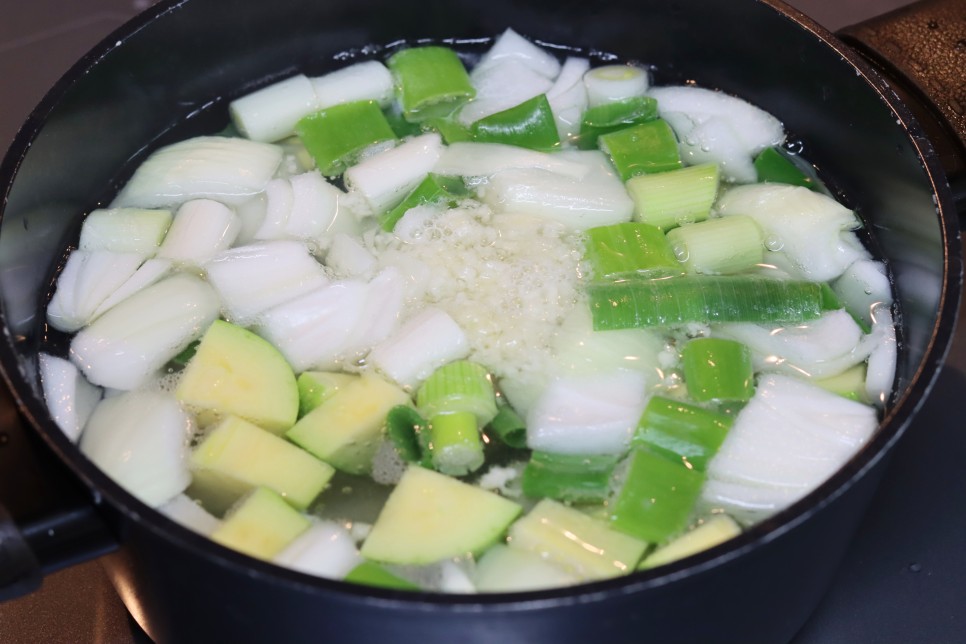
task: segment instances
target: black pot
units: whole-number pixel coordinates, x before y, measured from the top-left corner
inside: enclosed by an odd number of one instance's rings
[[[941,161],[954,171],[962,149],[955,144],[939,157],[910,108],[865,60],[809,20],[773,0],[665,2],[660,0],[593,2],[423,2],[277,0],[271,4],[236,0],[164,1],[109,38],[67,73],[31,116],[0,167],[4,198],[0,234],[0,297],[4,335],[0,345],[0,364],[27,427],[0,435],[0,498],[17,522],[0,508],[0,599],[32,589],[48,571],[103,552],[109,575],[130,612],[154,641],[393,641],[568,642],[597,641],[776,642],[789,640],[818,603],[880,478],[888,454],[922,403],[937,374],[952,335],[961,287],[961,259],[954,204]],[[117,170],[161,142],[222,127],[227,101],[254,86],[301,69],[313,74],[338,65],[337,54],[401,39],[491,37],[510,25],[530,37],[654,64],[660,81],[691,81],[741,95],[777,115],[841,200],[865,217],[883,255],[891,261],[901,313],[898,391],[875,438],[833,478],[799,503],[725,545],[657,570],[571,589],[475,597],[412,594],[363,588],[303,575],[244,557],[197,536],[138,502],[90,464],[61,434],[47,414],[35,373],[50,278],[79,226],[81,214],[103,203],[121,178]],[[926,109],[919,113],[940,136],[949,123]]]

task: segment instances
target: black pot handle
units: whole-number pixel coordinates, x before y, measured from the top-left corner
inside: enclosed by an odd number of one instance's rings
[[[26,594],[38,588],[44,575],[116,550],[117,543],[98,507],[97,498],[68,469],[24,422],[17,411],[17,406],[6,387],[0,387],[0,509],[0,602]]]
[[[841,30],[837,35],[864,56],[886,76],[905,103],[911,107],[937,152],[948,177],[960,213],[966,212],[966,72],[966,0],[922,0],[915,3]]]

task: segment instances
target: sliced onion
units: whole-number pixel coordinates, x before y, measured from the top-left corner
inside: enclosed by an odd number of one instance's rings
[[[136,253],[146,258],[154,255],[162,241],[172,221],[172,213],[168,210],[141,209],[134,208],[95,209],[84,219],[78,248],[88,251],[104,250],[122,253]]]
[[[56,329],[67,332],[73,332],[85,326],[93,320],[100,305],[134,275],[143,260],[142,256],[136,253],[119,253],[108,251],[90,251],[74,250],[57,280],[57,287],[47,310],[47,321]]]
[[[567,141],[579,134],[582,116],[588,105],[587,91],[582,80],[589,67],[589,62],[586,58],[567,57],[553,86],[547,92],[547,97],[556,121],[559,135],[562,141]]]
[[[693,86],[650,87],[648,94],[657,100],[659,112],[662,118],[668,119],[672,114],[679,113],[685,115],[690,123],[695,126],[715,117],[723,118],[731,127],[749,155],[754,155],[767,147],[780,144],[784,139],[784,132],[781,122],[769,113],[744,100],[722,92]],[[680,140],[685,140],[690,132],[675,129]]]
[[[753,163],[753,155],[741,140],[733,124],[724,118],[717,116],[712,116],[702,122],[692,125],[689,116],[678,113],[667,114],[666,120],[676,132],[683,131],[688,133],[679,139],[679,147],[682,160],[687,165],[697,165],[705,163],[713,163],[718,165],[723,179],[728,182],[753,183],[757,180],[757,172]]]
[[[80,441],[80,449],[90,460],[131,494],[152,507],[160,506],[185,490],[191,481],[187,459],[189,438],[193,431],[193,422],[172,395],[146,392],[130,392],[102,400],[91,415]]]
[[[172,499],[158,508],[160,512],[181,525],[198,533],[207,536],[211,534],[221,526],[221,520],[209,513],[198,503],[184,494],[179,494]]]
[[[325,233],[333,223],[339,211],[339,201],[343,194],[341,190],[326,181],[318,171],[311,171],[289,178],[293,196],[292,208],[285,226],[285,232],[290,238],[309,240]]]
[[[125,391],[137,388],[192,341],[198,338],[217,317],[220,303],[214,290],[199,278],[186,274],[176,274],[141,290],[109,310],[75,336],[70,347],[71,360],[81,369],[91,383]]]
[[[889,307],[892,303],[892,293],[891,286],[884,263],[867,259],[859,259],[852,263],[832,285],[834,291],[847,310],[853,315],[871,325],[874,310],[883,307]]]
[[[310,254],[303,243],[295,241],[272,241],[240,246],[223,252],[204,265],[209,281],[221,297],[226,316],[230,321],[243,326],[251,324],[263,311],[322,287],[329,282],[322,267]]]
[[[175,143],[155,151],[140,165],[114,201],[113,207],[131,207],[154,208],[177,206],[191,199],[208,198],[232,205],[245,201],[263,190],[279,166],[283,153],[281,148],[275,145],[238,138],[202,136]]]
[[[861,225],[853,212],[829,197],[803,187],[768,183],[734,187],[723,194],[717,204],[718,213],[724,216],[741,214],[751,216],[761,227],[765,234],[765,245],[772,252],[766,253],[766,262],[776,264],[794,277],[815,281],[827,281],[838,277],[856,260],[869,257],[851,231]]]
[[[87,381],[74,364],[67,360],[44,353],[39,353],[38,358],[40,377],[46,404],[53,420],[72,442],[77,442],[85,424],[101,397],[102,391]]]
[[[561,65],[553,55],[523,37],[513,30],[508,28],[498,37],[491,48],[485,53],[474,67],[473,72],[477,74],[496,65],[508,60],[513,60],[522,64],[536,73],[548,79],[554,79],[561,71]]]
[[[396,267],[386,267],[367,284],[364,304],[360,317],[344,353],[349,354],[360,354],[368,352],[378,343],[386,339],[398,326],[403,305],[406,283],[403,275]]]
[[[524,62],[516,58],[504,58],[482,68],[478,67],[472,72],[471,79],[476,92],[475,98],[464,105],[457,114],[458,120],[466,126],[483,118],[510,108],[546,92],[553,86],[553,81],[533,69]]]
[[[739,414],[720,449],[708,466],[709,480],[723,482],[717,489],[709,484],[705,499],[738,510],[754,508],[762,512],[777,511],[804,496],[838,470],[874,432],[878,424],[875,408],[847,399],[801,380],[777,374],[768,374],[759,379],[755,395]]]
[[[897,343],[896,332],[893,317],[887,305],[881,305],[873,308],[873,318],[871,338],[873,347],[869,356],[866,377],[866,392],[870,399],[879,407],[884,407],[888,401],[888,397],[894,389],[897,363]]]
[[[591,171],[587,164],[568,159],[565,155],[543,153],[515,146],[495,143],[458,142],[445,146],[438,162],[432,171],[443,176],[486,177],[511,169],[539,169],[548,171],[575,179],[581,179]]]
[[[449,362],[466,357],[469,353],[468,340],[459,325],[446,313],[440,309],[428,307],[406,322],[386,340],[376,345],[366,358],[368,364],[403,387],[415,387],[439,367]]]
[[[550,452],[574,454],[620,454],[629,446],[632,434],[643,412],[646,401],[646,379],[643,373],[623,371],[614,373],[590,376],[566,376],[551,382],[527,414],[527,441],[530,448]]]
[[[349,347],[366,303],[367,286],[363,281],[345,280],[324,286],[309,293],[268,310],[261,315],[256,327],[257,332],[277,347],[297,372],[313,369],[325,370],[338,368],[340,358]]]
[[[362,561],[351,534],[342,526],[332,521],[320,521],[315,523],[291,543],[272,560],[276,564],[312,575],[332,579],[342,579],[356,566]]]
[[[277,178],[270,181],[266,186],[265,193],[265,213],[261,224],[254,234],[254,238],[260,240],[271,240],[284,238],[284,230],[292,209],[294,198],[292,185],[287,178]]]
[[[193,266],[200,265],[231,246],[241,229],[241,222],[231,209],[219,202],[208,199],[196,199],[184,203],[178,210],[170,229],[158,251],[158,257]]]
[[[834,376],[866,360],[880,340],[864,334],[851,316],[844,310],[826,312],[821,318],[795,326],[758,325],[746,323],[715,326],[715,334],[741,342],[752,349],[756,370],[778,371],[788,375],[819,379]]]
[[[145,288],[168,276],[172,270],[173,264],[170,260],[153,258],[144,262],[131,277],[101,303],[94,312],[94,318],[98,317],[117,304]]]
[[[587,174],[580,180],[539,169],[507,170],[494,174],[480,190],[483,201],[497,212],[506,212],[535,215],[557,221],[580,231],[591,227],[630,221],[635,208],[622,182],[600,151],[567,152],[566,160],[587,165]]]

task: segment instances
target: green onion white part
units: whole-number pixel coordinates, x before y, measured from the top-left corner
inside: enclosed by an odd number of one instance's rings
[[[583,80],[587,94],[589,107],[616,102],[638,96],[642,96],[647,92],[649,85],[648,71],[637,66],[615,64],[598,67],[590,70],[584,75]]]
[[[431,133],[413,138],[398,146],[371,157],[347,170],[344,175],[346,184],[350,191],[355,191],[362,195],[371,207],[374,213],[381,213],[395,206],[427,176],[439,160],[442,150],[442,142],[439,134]]]
[[[272,142],[278,141],[292,135],[296,124],[301,118],[321,108],[312,82],[303,74],[298,74],[236,99],[229,104],[229,112],[238,131],[253,141]]]
[[[362,100],[371,100],[386,108],[390,104],[393,94],[393,81],[390,73],[384,64],[378,61],[365,61],[316,77],[310,78],[318,103],[318,109],[323,109],[333,105]]]
[[[762,263],[765,251],[763,235],[759,226],[751,217],[736,215],[729,217],[719,217],[691,224],[685,224],[667,232],[667,237],[677,258],[691,272],[707,274],[730,274],[749,270]]]
[[[231,205],[240,203],[263,191],[282,161],[282,150],[278,146],[243,139],[212,136],[201,136],[169,145],[154,152],[142,163],[112,203],[112,207],[173,208],[191,199],[210,198]]]

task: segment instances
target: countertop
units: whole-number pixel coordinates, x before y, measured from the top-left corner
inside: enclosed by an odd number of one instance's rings
[[[922,412],[908,432],[827,596],[796,639],[795,644],[943,642],[966,641],[966,515],[961,509],[966,493],[966,437],[961,419],[963,412],[962,393],[966,391],[966,331],[962,322],[948,362]],[[21,122],[50,86],[83,53],[133,15],[151,5],[151,0],[32,0],[28,3],[7,1],[0,27],[0,87],[4,88],[0,114],[0,150],[5,150]],[[0,605],[0,643],[74,642],[113,643],[146,642],[103,573],[96,560],[49,576],[38,593]],[[833,31],[907,3],[903,0],[793,0],[791,4]]]

